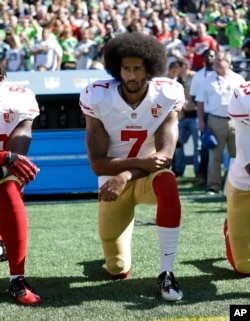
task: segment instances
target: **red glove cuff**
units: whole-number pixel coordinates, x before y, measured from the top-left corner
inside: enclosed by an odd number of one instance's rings
[[[0,165],[1,167],[5,165],[6,159],[6,157],[8,153],[7,151],[0,151]]]

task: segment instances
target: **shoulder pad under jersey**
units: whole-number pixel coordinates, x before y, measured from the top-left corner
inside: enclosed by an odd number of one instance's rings
[[[89,106],[100,103],[104,98],[105,94],[107,94],[109,90],[111,90],[113,83],[114,85],[114,81],[113,79],[110,79],[106,80],[98,80],[91,83],[84,89],[82,95],[81,95],[85,101]]]
[[[155,84],[159,86],[160,84],[162,94],[167,98],[173,100],[177,100],[175,99],[181,100],[183,95],[184,95],[184,89],[182,85],[178,82],[175,80],[165,77],[160,77],[154,79]]]
[[[10,108],[16,113],[20,115],[23,115],[23,117],[32,118],[36,117],[39,113],[38,103],[32,90],[28,88],[19,86],[6,86],[4,85],[0,87],[0,92],[2,96],[3,94],[3,101],[6,108]]]

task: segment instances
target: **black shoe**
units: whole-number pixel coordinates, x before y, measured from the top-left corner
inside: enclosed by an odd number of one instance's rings
[[[2,240],[0,240],[0,262],[7,261],[7,254],[5,246]]]
[[[176,280],[175,279],[173,272],[165,271],[159,275],[157,279],[157,283],[163,299],[169,301],[177,301],[182,299],[183,295],[183,293],[180,288]]]
[[[34,290],[30,287],[23,276],[19,276],[11,281],[9,287],[9,293],[12,298],[19,303],[23,305],[35,305],[40,304],[41,300],[40,296],[36,294]]]

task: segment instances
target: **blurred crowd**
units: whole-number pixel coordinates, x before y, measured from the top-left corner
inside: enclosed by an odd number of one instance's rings
[[[102,56],[103,49],[108,40],[123,32],[142,32],[154,37],[164,44],[169,57],[168,66],[175,57],[185,58],[189,62],[190,68],[195,71],[201,69],[204,65],[201,54],[208,48],[228,50],[235,59],[250,59],[250,0],[215,1],[211,0],[172,0],[90,0],[86,1],[76,0],[0,0],[0,62],[6,65],[8,72],[17,71],[29,71],[87,69],[103,69]],[[205,39],[202,44],[199,39]],[[199,48],[196,46],[199,41]]]

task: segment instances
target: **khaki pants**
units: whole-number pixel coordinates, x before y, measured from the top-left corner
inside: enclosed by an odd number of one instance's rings
[[[235,268],[239,272],[246,274],[250,274],[250,191],[242,191],[233,187],[231,183],[228,180],[227,187],[227,221],[229,236],[229,241],[230,245]]]
[[[219,118],[210,114],[208,117],[208,126],[211,130],[212,134],[216,137],[218,144],[216,148],[209,150],[209,161],[208,165],[207,186],[209,188],[211,188],[218,192],[222,189],[221,167],[223,151],[224,147],[226,146],[230,157],[235,157],[236,152],[235,141],[235,130],[234,125],[232,120],[228,118]]]
[[[129,271],[131,266],[131,241],[134,224],[134,214],[135,206],[139,204],[156,204],[157,202],[156,196],[152,187],[152,182],[155,176],[162,172],[169,172],[173,174],[170,170],[166,169],[152,173],[149,176],[129,182],[123,191],[115,202],[107,202],[101,201],[99,204],[99,232],[102,243],[107,269],[110,274],[115,275],[125,273]]]

